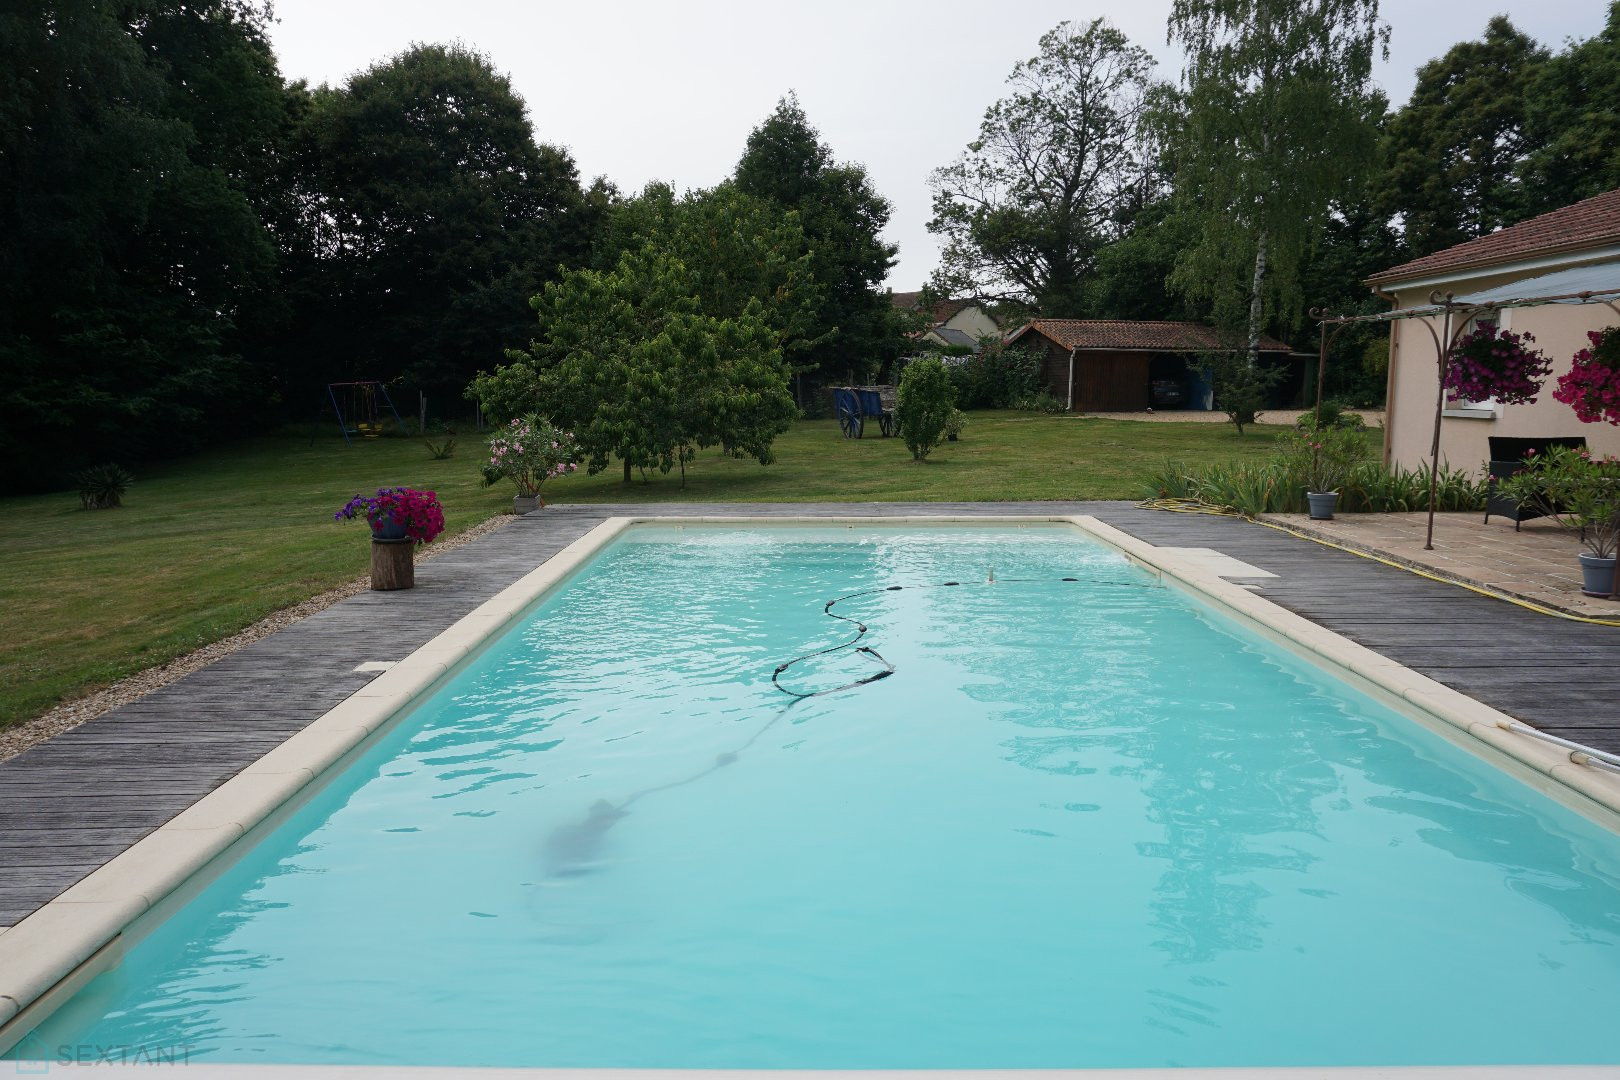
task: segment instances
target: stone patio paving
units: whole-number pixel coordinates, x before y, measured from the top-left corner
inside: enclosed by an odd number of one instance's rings
[[[1312,521],[1305,515],[1265,515],[1261,520],[1361,551],[1575,615],[1620,620],[1620,602],[1583,596],[1577,556],[1581,549],[1577,535],[1544,518],[1524,522],[1516,532],[1513,522],[1498,517],[1484,524],[1482,513],[1437,513],[1433,551],[1424,551],[1427,513],[1340,514],[1330,521]]]

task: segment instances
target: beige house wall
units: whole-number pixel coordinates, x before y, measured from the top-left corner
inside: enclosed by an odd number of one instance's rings
[[[974,304],[965,307],[943,323],[944,327],[965,332],[976,339],[987,336],[1000,336],[1000,328],[980,306]]]
[[[1582,424],[1570,407],[1551,398],[1558,377],[1570,370],[1574,353],[1588,345],[1587,332],[1620,323],[1620,315],[1603,303],[1503,309],[1497,321],[1507,330],[1532,333],[1536,346],[1553,361],[1552,372],[1534,404],[1497,406],[1481,417],[1449,415],[1442,418],[1440,452],[1442,465],[1478,473],[1489,459],[1489,436],[1531,437],[1582,436],[1596,453],[1620,456],[1620,428],[1604,423]],[[1398,320],[1392,323],[1386,426],[1386,458],[1390,464],[1413,469],[1426,466],[1430,457],[1439,377],[1435,341],[1425,323],[1438,335],[1443,333],[1441,318]],[[1508,283],[1529,275],[1522,273],[1482,275],[1444,284],[1445,291],[1461,295]],[[1393,292],[1402,308],[1427,304],[1433,285]]]

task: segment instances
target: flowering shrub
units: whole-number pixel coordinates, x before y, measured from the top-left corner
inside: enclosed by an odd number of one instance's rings
[[[1493,323],[1484,323],[1463,336],[1454,346],[1449,355],[1444,384],[1454,400],[1477,401],[1493,398],[1505,404],[1526,404],[1534,402],[1551,367],[1551,361],[1538,350],[1528,347],[1534,340],[1532,335],[1499,330]]]
[[[406,536],[420,544],[430,542],[442,533],[445,525],[442,508],[434,492],[401,488],[379,488],[374,496],[357,495],[333,516],[338,522],[363,516],[375,533],[390,524],[403,527]]]
[[[1587,333],[1591,346],[1574,354],[1572,370],[1560,377],[1553,393],[1554,399],[1571,406],[1582,423],[1591,423],[1601,420],[1620,426],[1620,326]]]
[[[1303,484],[1307,492],[1322,493],[1338,491],[1355,468],[1370,456],[1366,433],[1362,429],[1347,427],[1324,427],[1316,430],[1297,428],[1279,437],[1281,464],[1290,476]]]
[[[1511,498],[1537,506],[1566,528],[1579,531],[1584,546],[1599,558],[1613,557],[1620,542],[1620,462],[1610,458],[1594,458],[1588,450],[1553,445],[1541,454],[1529,453],[1523,469],[1499,482],[1499,490]]]
[[[491,486],[503,479],[512,479],[521,496],[539,497],[541,485],[550,478],[576,472],[579,449],[571,433],[560,431],[547,419],[536,413],[514,419],[492,437],[489,444],[490,458],[482,467],[484,486]]]

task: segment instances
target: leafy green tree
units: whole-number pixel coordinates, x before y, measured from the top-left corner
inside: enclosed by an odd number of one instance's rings
[[[0,486],[46,486],[85,461],[134,458],[193,447],[258,405],[257,387],[243,356],[244,339],[273,301],[276,249],[266,228],[268,189],[262,163],[278,154],[286,112],[283,86],[264,35],[267,12],[261,5],[210,0],[184,4],[142,0],[116,5],[86,0],[0,8],[0,191],[0,371]]]
[[[570,270],[533,300],[540,327],[527,352],[509,352],[510,363],[475,378],[468,391],[496,421],[537,410],[574,433],[593,475],[618,457],[627,483],[634,469],[684,470],[698,448],[719,445],[732,455],[770,463],[774,437],[787,429],[796,414],[776,330],[756,299],[730,318],[704,313],[693,281],[679,260],[650,246],[622,256],[613,270]]]
[[[905,344],[899,316],[882,287],[898,249],[881,238],[893,207],[874,190],[863,166],[836,162],[791,94],[750,134],[732,179],[737,190],[782,211],[796,211],[807,243],[812,277],[820,293],[812,320],[801,336],[809,345],[792,356],[795,372],[862,375],[897,357]]]
[[[1532,148],[1523,169],[1527,198],[1524,216],[1531,216],[1620,187],[1620,91],[1620,2],[1611,0],[1605,28],[1592,38],[1572,44],[1542,65],[1527,89],[1525,104],[1525,139]]]
[[[913,360],[904,370],[899,383],[895,413],[902,436],[915,461],[924,461],[942,439],[955,411],[956,391],[950,376],[941,359],[931,356]]]
[[[650,183],[638,197],[618,203],[608,216],[593,263],[598,269],[611,269],[624,254],[651,246],[680,262],[704,312],[721,319],[739,317],[751,303],[757,303],[776,334],[777,345],[789,361],[826,340],[830,333],[812,339],[826,291],[816,282],[809,247],[796,211],[784,212],[726,182],[711,189],[692,191],[679,198],[667,184]]]
[[[1065,21],[1041,37],[1037,56],[1015,65],[1007,81],[1013,92],[987,109],[977,137],[957,160],[930,175],[934,216],[927,227],[946,241],[932,287],[943,295],[980,297],[1022,304],[1051,318],[1084,315],[1086,286],[1100,249],[1123,236],[1125,223],[1152,193],[1152,152],[1142,122],[1154,83],[1152,57],[1099,17],[1082,28]]]
[[[1131,218],[1124,235],[1098,250],[1092,273],[1085,287],[1084,313],[1087,318],[1118,319],[1187,319],[1193,317],[1181,298],[1171,292],[1167,284],[1180,253],[1197,241],[1198,224],[1186,216],[1173,213],[1171,199],[1165,198],[1144,207]]]
[[[305,204],[308,228],[319,237],[317,266],[309,285],[311,298],[323,298],[312,349],[323,381],[341,376],[408,377],[422,386],[460,389],[480,366],[525,339],[532,321],[527,302],[564,266],[584,263],[594,227],[591,202],[580,189],[574,164],[565,151],[537,143],[524,103],[486,57],[460,46],[420,45],[351,78],[344,87],[316,91],[305,131],[305,152],[315,175]]]
[[[1526,215],[1517,174],[1527,150],[1525,115],[1527,89],[1547,59],[1546,51],[1512,25],[1505,15],[1491,18],[1482,40],[1461,42],[1421,67],[1411,100],[1388,121],[1384,139],[1384,167],[1378,201],[1384,214],[1401,218],[1408,257],[1418,257],[1491,232]]]
[[[1335,203],[1355,196],[1373,158],[1383,100],[1369,82],[1373,58],[1387,42],[1387,30],[1378,26],[1377,0],[1173,0],[1170,36],[1186,50],[1184,112],[1171,113],[1177,209],[1198,223],[1198,239],[1178,258],[1170,285],[1190,302],[1212,312],[1219,325],[1246,335],[1250,365],[1256,364],[1268,307],[1284,324],[1296,324],[1301,314],[1300,267]]]

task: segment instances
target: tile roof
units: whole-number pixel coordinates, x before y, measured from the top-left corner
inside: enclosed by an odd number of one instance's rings
[[[1547,213],[1369,276],[1366,281],[1376,284],[1437,273],[1512,262],[1521,259],[1620,242],[1620,188]]]
[[[934,324],[943,323],[967,307],[973,306],[978,302],[970,299],[936,301],[931,310],[931,317]],[[894,307],[910,311],[921,311],[921,290],[907,292],[891,292],[891,302]]]
[[[1195,352],[1219,350],[1224,347],[1214,329],[1199,323],[1166,321],[1087,320],[1036,319],[1009,336],[1009,342],[1033,330],[1069,349],[1087,349],[1156,350],[1170,352]],[[1290,346],[1268,336],[1262,336],[1260,349],[1270,352],[1287,352]]]

